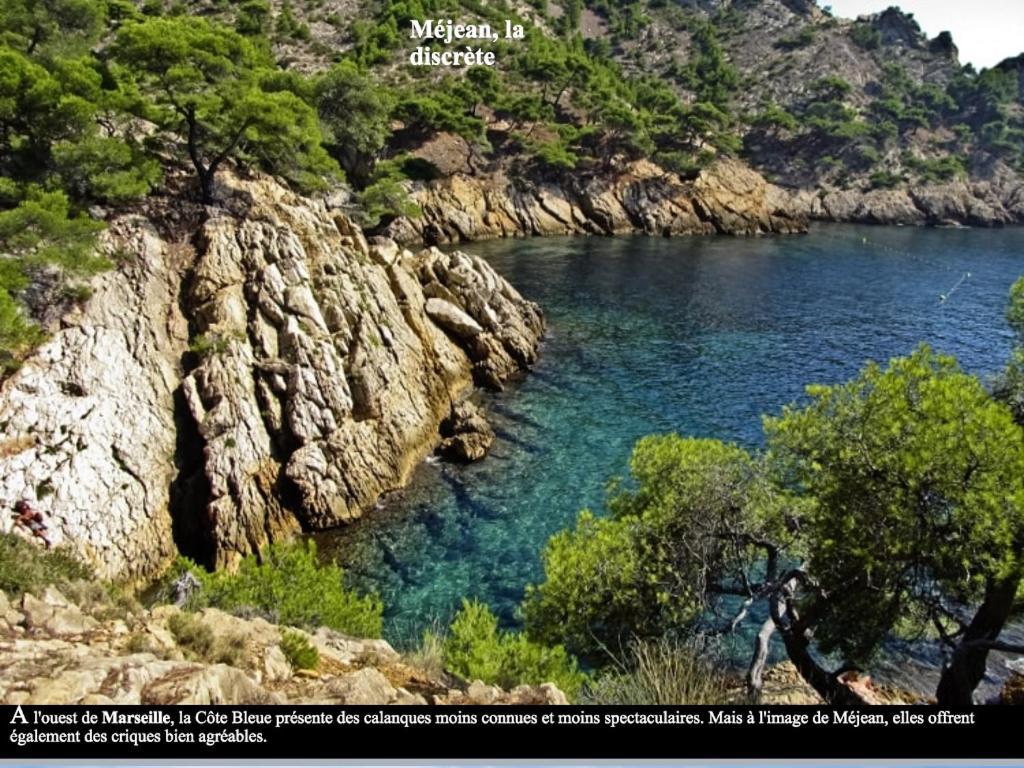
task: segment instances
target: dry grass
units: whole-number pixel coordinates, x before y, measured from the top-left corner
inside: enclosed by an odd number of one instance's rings
[[[582,704],[619,705],[704,705],[730,703],[736,696],[730,692],[730,681],[726,676],[717,671],[692,648],[664,639],[653,641],[637,641],[615,665],[612,670],[600,676],[588,685],[581,698]]]

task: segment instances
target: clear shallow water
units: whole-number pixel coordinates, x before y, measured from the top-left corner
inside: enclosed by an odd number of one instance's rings
[[[386,636],[399,642],[416,638],[433,622],[445,624],[465,596],[489,602],[507,626],[514,626],[524,586],[540,578],[540,550],[551,534],[571,524],[581,507],[601,508],[608,479],[625,473],[631,447],[641,435],[667,431],[732,440],[753,448],[761,444],[760,416],[802,397],[805,384],[841,381],[857,373],[864,361],[906,354],[921,340],[958,357],[965,368],[980,375],[995,372],[1008,355],[1010,336],[1002,319],[1008,288],[1024,271],[1024,230],[933,230],[828,226],[807,236],[752,239],[560,238],[491,242],[463,248],[481,255],[546,312],[550,331],[534,373],[503,393],[482,397],[499,437],[488,460],[465,468],[425,462],[406,489],[388,496],[373,513],[352,527],[317,536],[322,549],[338,558],[357,587],[379,591],[386,605]]]

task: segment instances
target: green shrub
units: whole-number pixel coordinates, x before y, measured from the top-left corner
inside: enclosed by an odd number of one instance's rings
[[[197,616],[187,613],[176,613],[169,618],[167,625],[176,642],[185,652],[188,657],[195,660],[232,665],[236,664],[239,658],[241,649],[241,640],[236,637],[216,637],[212,629]]]
[[[523,633],[499,631],[496,616],[481,602],[464,600],[462,608],[453,621],[443,645],[443,657],[446,668],[454,674],[469,680],[477,679],[508,689],[523,684],[537,685],[548,682],[554,683],[571,699],[576,697],[586,678],[573,659],[562,646],[549,647],[529,641]]]
[[[230,338],[217,333],[205,333],[195,336],[189,343],[189,351],[196,355],[201,359],[205,359],[225,354],[230,348]]]
[[[173,615],[168,619],[167,626],[178,645],[187,650],[199,658],[205,658],[212,649],[214,644],[214,636],[212,630],[197,617],[187,613],[179,613]]]
[[[861,23],[857,23],[852,28],[850,34],[851,38],[855,44],[865,50],[874,50],[880,48],[882,43],[882,37],[881,32],[869,24]]]
[[[727,678],[716,671],[691,648],[663,639],[653,641],[640,641],[631,646],[626,657],[618,663],[617,668],[599,677],[587,686],[581,701],[586,704],[640,706],[647,705],[707,705],[728,703],[732,697]]]
[[[967,173],[967,165],[965,159],[956,155],[946,155],[936,158],[921,158],[905,152],[903,162],[923,180],[934,183],[966,177]]]
[[[322,565],[318,562],[315,543],[272,544],[264,553],[262,564],[253,556],[244,557],[236,574],[218,572],[211,574],[185,558],[179,558],[164,583],[168,585],[188,570],[202,585],[187,603],[188,608],[216,607],[229,612],[257,611],[284,624],[303,627],[324,626],[359,637],[379,637],[382,630],[382,603],[376,595],[361,596],[345,588],[343,570],[334,563]]]
[[[774,43],[775,48],[786,51],[791,51],[811,45],[815,39],[814,27],[806,26],[798,32],[792,35],[781,38]]]
[[[318,650],[309,641],[305,636],[297,632],[285,630],[282,634],[280,646],[290,665],[295,669],[315,669],[319,665],[320,657]]]
[[[48,585],[60,586],[77,580],[94,578],[90,569],[79,561],[69,550],[61,548],[45,550],[13,534],[0,534],[0,589],[10,597],[18,598],[26,592],[39,593]]]
[[[900,185],[904,180],[903,176],[887,171],[881,170],[873,173],[870,177],[870,181],[872,189],[891,189]]]

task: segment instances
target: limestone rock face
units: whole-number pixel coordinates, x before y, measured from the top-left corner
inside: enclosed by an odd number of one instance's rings
[[[209,209],[189,248],[164,242],[144,218],[119,219],[111,229],[112,243],[128,256],[121,268],[96,280],[95,298],[0,389],[0,503],[25,499],[42,512],[54,544],[69,543],[105,577],[142,578],[157,572],[175,552],[175,537],[215,566],[228,566],[271,540],[300,530],[324,528],[355,519],[384,492],[402,485],[413,467],[439,442],[438,426],[473,382],[495,388],[533,363],[544,325],[540,312],[479,258],[430,250],[415,255],[382,238],[368,244],[359,228],[324,204],[295,195],[268,178],[243,181],[223,174],[217,191],[221,207]],[[0,529],[9,530],[12,516],[3,514]]]
[[[700,174],[694,182],[686,182],[646,160],[636,161],[615,176],[579,177],[561,186],[552,184],[526,185],[514,183],[501,174],[484,177],[454,175],[421,187],[413,193],[424,215],[416,219],[399,219],[390,226],[389,235],[402,242],[453,242],[524,235],[644,233],[670,235],[728,233],[741,235],[775,232],[803,232],[807,221],[790,203],[786,194],[766,182],[758,173],[735,161],[722,159]]]
[[[1024,223],[1024,187],[1013,175],[997,173],[991,181],[970,181],[960,180],[908,189],[878,190],[845,190],[829,191],[817,199],[794,199],[794,206],[814,218],[832,221],[890,225],[961,225],[989,227]]]
[[[0,388],[0,531],[11,529],[10,507],[20,499],[30,500],[46,516],[47,534],[54,545],[70,543],[107,575],[134,578],[155,572],[173,556],[172,522],[169,510],[170,490],[175,474],[176,431],[174,398],[181,379],[180,360],[188,345],[188,324],[178,305],[180,287],[192,255],[189,247],[166,244],[146,219],[131,216],[114,222],[106,234],[108,250],[125,254],[119,268],[94,280],[94,295],[85,308],[68,317],[39,352]]]

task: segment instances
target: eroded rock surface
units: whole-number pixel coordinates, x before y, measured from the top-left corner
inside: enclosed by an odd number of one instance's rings
[[[189,247],[167,244],[145,218],[127,217],[114,222],[107,234],[107,249],[122,254],[121,267],[94,280],[94,295],[85,308],[64,319],[63,326],[0,390],[0,530],[11,530],[10,509],[17,500],[26,499],[45,514],[49,537],[55,545],[71,541],[81,554],[109,575],[133,578],[157,571],[175,553],[169,504],[175,469],[176,432],[174,398],[181,379],[180,361],[188,346],[188,326],[178,303],[181,282],[193,255]]]
[[[184,615],[174,606],[122,611],[120,616],[110,616],[110,605],[92,606],[104,612],[96,618],[50,587],[40,598],[27,594],[15,602],[0,594],[0,704],[73,704],[319,704],[323,705],[454,704],[566,704],[565,695],[553,685],[521,686],[509,692],[476,681],[468,683],[412,666],[385,641],[353,638],[325,628],[312,632],[288,628],[317,650],[318,660],[313,668],[295,668],[281,648],[283,628],[262,619],[242,619],[211,608],[190,616],[190,625],[204,628],[219,644],[202,652],[183,634],[175,635],[174,625]],[[79,626],[56,628],[33,619],[44,606],[78,616]]]
[[[453,406],[451,413],[441,424],[441,432],[443,439],[438,449],[439,454],[449,461],[467,463],[478,461],[486,456],[495,438],[495,433],[484,416],[472,402],[464,401]]]
[[[575,178],[563,185],[515,183],[501,174],[483,177],[456,175],[423,186],[413,194],[424,214],[417,219],[399,219],[391,225],[389,233],[400,242],[455,242],[524,235],[649,233],[658,235],[791,233],[806,231],[804,212],[792,205],[787,194],[767,183],[761,175],[735,160],[720,160],[689,183],[643,159],[632,164],[619,174]]]
[[[96,297],[0,389],[0,502],[10,505],[25,498],[44,514],[54,544],[70,543],[105,577],[143,578],[157,572],[175,552],[174,535],[211,564],[224,567],[275,538],[353,520],[387,491],[403,484],[413,466],[437,445],[439,424],[474,383],[497,388],[534,362],[543,327],[541,312],[478,258],[429,250],[414,254],[383,238],[370,243],[348,219],[267,179],[241,181],[224,175],[218,194],[223,207],[210,209],[190,248],[164,242],[144,218],[116,221],[110,233],[128,263],[96,280]],[[10,515],[1,516],[0,530],[11,529]]]

